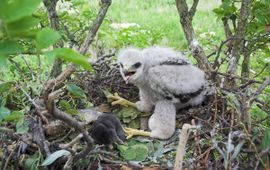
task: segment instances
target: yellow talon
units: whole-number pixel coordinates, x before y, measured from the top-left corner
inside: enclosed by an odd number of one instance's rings
[[[111,103],[112,105],[116,105],[119,104],[124,106],[127,107],[129,106],[136,107],[136,104],[125,99],[119,96],[118,93],[114,93],[114,95],[108,95],[107,98],[109,99],[116,100]]]
[[[126,139],[129,139],[134,136],[145,136],[150,137],[150,132],[145,131],[141,130],[134,129],[130,128],[126,128],[125,126],[124,131],[127,135]]]

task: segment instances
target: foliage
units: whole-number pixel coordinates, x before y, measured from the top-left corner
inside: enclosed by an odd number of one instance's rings
[[[135,0],[128,3],[124,0],[114,0],[103,23],[86,56],[80,54],[74,49],[79,49],[96,17],[100,6],[99,1],[75,0],[59,0],[56,9],[60,21],[59,30],[51,29],[47,11],[41,0],[0,0],[0,126],[14,129],[15,135],[20,137],[20,141],[29,142],[31,139],[26,138],[31,122],[27,121],[29,117],[33,117],[33,102],[42,94],[44,83],[48,80],[51,67],[55,58],[64,59],[64,69],[71,62],[81,67],[64,82],[65,86],[56,104],[59,109],[71,115],[78,115],[78,109],[93,107],[92,101],[88,101],[86,91],[75,81],[83,81],[86,70],[94,74],[95,67],[90,65],[89,58],[93,56],[98,57],[113,49],[117,50],[127,46],[134,46],[142,48],[154,45],[169,46],[186,52],[187,47],[183,32],[180,28],[175,2],[170,0],[143,1]],[[207,126],[214,125],[209,129],[220,129],[216,134],[208,138],[208,132],[209,128],[202,132],[206,137],[190,143],[187,150],[186,162],[195,162],[190,158],[200,153],[202,159],[210,165],[211,161],[223,164],[225,169],[231,167],[230,163],[235,161],[244,164],[252,159],[255,154],[249,157],[242,149],[250,143],[244,143],[244,138],[234,139],[228,129],[241,129],[238,125],[227,127],[227,122],[236,119],[233,110],[240,111],[244,108],[235,108],[235,104],[240,106],[242,101],[231,92],[224,94],[220,90],[217,94],[222,94],[221,98],[227,100],[219,102],[216,107],[222,107],[222,102],[228,103],[227,111],[220,115],[215,109],[215,120],[208,119]],[[270,23],[269,12],[269,0],[253,0],[251,7],[251,14],[248,20],[247,30],[245,34],[246,49],[250,50],[250,78],[262,81],[264,77],[269,76],[270,69],[269,46],[269,34],[266,30]],[[196,34],[207,55],[219,49],[220,42],[226,40],[221,23],[227,18],[233,34],[240,15],[241,1],[223,0],[219,7],[215,8],[212,12],[209,8],[213,2],[217,7],[216,0],[204,4],[200,3],[193,21]],[[154,141],[146,139],[129,140],[123,145],[118,145],[117,149],[124,161],[138,161],[142,163],[157,163],[166,162],[168,166],[172,166],[169,160],[175,157],[175,143],[170,144],[171,140],[165,141]],[[262,107],[269,110],[270,100],[269,95],[270,89],[269,87],[257,98],[266,104],[257,103],[251,107],[251,112],[253,129],[250,135],[259,152],[268,148],[270,139],[269,124],[269,115],[262,111]],[[70,152],[66,150],[57,150],[53,144],[53,153],[43,161],[43,152],[32,148],[26,153],[22,151],[21,155],[26,155],[23,169],[39,169],[40,165],[49,166],[62,156],[70,156]],[[129,127],[140,128],[139,117],[146,116],[132,108],[128,107],[112,111],[119,116],[120,120]],[[0,157],[11,152],[10,147],[17,153],[16,146],[12,143],[7,147],[1,142],[5,137],[1,130]],[[92,160],[100,162],[101,156],[90,156],[75,164],[88,165]],[[219,57],[224,61],[219,70],[224,71],[227,65],[226,51],[223,46]],[[257,88],[258,84],[250,86],[247,96]],[[217,55],[212,55],[209,59],[210,63],[214,61]],[[61,139],[66,141],[74,138],[69,136]],[[189,6],[194,1],[188,0]],[[267,155],[262,158],[268,161]],[[223,126],[222,121],[226,121],[224,128]],[[79,142],[84,146],[83,139]],[[63,49],[58,45],[63,43]],[[245,58],[241,56],[240,63]],[[47,140],[55,141],[53,137]],[[192,113],[193,118],[198,116]],[[97,54],[100,49],[102,54]],[[209,155],[213,157],[210,161]],[[21,146],[18,155],[21,151]]]

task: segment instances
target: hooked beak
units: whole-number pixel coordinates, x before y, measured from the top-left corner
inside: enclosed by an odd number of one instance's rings
[[[127,85],[130,79],[136,72],[137,71],[133,70],[127,69],[129,70],[124,70],[123,73],[123,78],[126,83]]]

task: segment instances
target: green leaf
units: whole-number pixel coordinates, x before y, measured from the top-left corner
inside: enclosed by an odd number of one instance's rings
[[[38,170],[38,166],[39,160],[38,153],[34,153],[36,154],[30,156],[30,157],[26,159],[24,167],[26,170]]]
[[[267,148],[270,143],[270,130],[266,130],[261,143],[261,149],[263,150]]]
[[[148,154],[148,150],[147,146],[146,146],[142,144],[138,144],[138,145],[131,146],[132,149],[133,147],[134,151],[135,149],[136,155],[135,161],[143,161],[147,158]]]
[[[56,43],[61,37],[61,36],[58,32],[53,30],[49,28],[45,28],[41,30],[37,35],[36,40],[38,44],[38,47],[42,48],[46,48]]]
[[[18,121],[16,125],[16,132],[19,134],[23,134],[27,133],[29,129],[28,124],[26,121],[25,122],[23,118],[22,120]]]
[[[0,109],[0,121],[1,121],[7,117],[9,115],[10,115],[11,112],[8,108],[4,107],[1,106]]]
[[[72,109],[72,107],[70,103],[65,100],[60,100],[58,104],[60,108],[60,109],[65,111],[69,109]]]
[[[6,66],[7,62],[7,60],[8,56],[1,53],[0,54],[0,69],[1,67],[4,68]]]
[[[65,150],[59,150],[55,152],[48,156],[44,161],[41,166],[46,166],[50,165],[59,158],[63,156],[69,156],[71,153],[69,151]]]
[[[6,22],[11,22],[19,19],[23,17],[31,15],[32,13],[36,11],[37,8],[41,2],[41,0],[11,0],[13,1],[7,0],[0,0],[2,1],[0,4],[0,18]]]
[[[7,31],[9,35],[14,36],[21,36],[23,37],[25,32],[28,31],[39,23],[39,20],[31,16],[27,16],[22,18],[21,19],[7,24]]]
[[[146,146],[142,144],[136,144],[132,146],[118,145],[118,150],[120,151],[120,155],[126,160],[139,161],[143,161],[147,158],[148,154],[148,150],[147,146]]]
[[[136,129],[139,129],[140,127],[140,120],[138,119],[134,119],[133,121],[132,119],[128,125],[128,127]]]
[[[23,119],[24,115],[24,113],[20,111],[14,111],[4,119],[7,121],[10,121],[17,122]]]
[[[0,82],[0,94],[1,94],[11,89],[13,84],[13,82]]]
[[[142,113],[140,112],[135,108],[133,107],[123,107],[117,114],[117,115],[121,115],[122,119],[124,123],[129,123],[136,118],[137,118],[138,115]]]
[[[74,84],[68,84],[66,85],[67,89],[72,97],[77,98],[85,98],[85,92],[79,87]]]
[[[79,111],[76,109],[69,109],[65,111],[67,112],[67,113],[71,115],[78,115]]]
[[[22,52],[23,48],[18,43],[14,41],[3,41],[5,42],[1,42],[0,45],[0,55],[3,54],[16,54]]]
[[[118,148],[120,152],[120,155],[126,160],[134,160],[136,158],[136,154],[135,150],[129,147],[122,145],[118,145]]]
[[[49,57],[56,57],[61,58],[68,61],[72,62],[83,67],[89,71],[93,71],[92,66],[91,68],[89,61],[88,63],[87,57],[84,56],[76,52],[71,49],[67,48],[58,48],[60,49],[55,49],[52,51],[44,53]]]

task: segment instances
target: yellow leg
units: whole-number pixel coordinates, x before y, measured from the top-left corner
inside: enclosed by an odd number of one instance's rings
[[[145,131],[141,130],[134,129],[130,128],[124,128],[124,131],[127,135],[126,139],[128,139],[134,136],[146,136],[150,137],[150,132]]]
[[[126,107],[131,106],[136,108],[136,104],[125,99],[119,96],[118,93],[114,93],[114,95],[108,95],[107,98],[109,99],[116,100],[111,103],[113,105],[119,104],[122,105]]]

